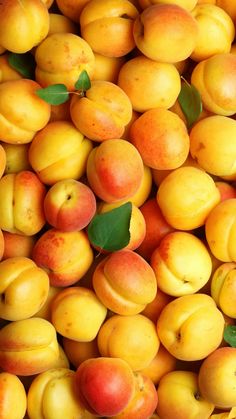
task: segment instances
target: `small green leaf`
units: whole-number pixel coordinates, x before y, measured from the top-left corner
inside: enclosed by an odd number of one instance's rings
[[[35,60],[32,54],[28,52],[23,54],[16,53],[10,52],[8,55],[8,62],[10,66],[18,72],[25,78],[30,79],[34,79],[35,77],[35,67],[36,65]]]
[[[229,325],[225,327],[224,334],[224,340],[232,347],[236,347],[236,325]]]
[[[187,120],[187,124],[188,128],[190,128],[200,115],[202,111],[202,103],[200,94],[196,88],[192,85],[184,81],[182,84],[180,94],[179,92],[178,100],[180,104],[182,110]]]
[[[132,204],[128,202],[120,206],[105,213],[99,214],[94,217],[90,223],[88,227],[88,236],[91,243],[96,246],[102,249],[109,251],[114,251],[119,250],[123,248],[129,243],[130,239],[130,221],[132,208]]]
[[[86,70],[83,70],[80,75],[79,78],[75,84],[75,87],[76,89],[81,91],[82,93],[88,90],[91,86],[91,82],[88,74]]]
[[[59,105],[67,101],[69,97],[69,93],[66,86],[63,84],[53,84],[55,85],[50,85],[45,88],[43,88],[36,90],[36,94],[42,99],[48,103],[52,105]]]

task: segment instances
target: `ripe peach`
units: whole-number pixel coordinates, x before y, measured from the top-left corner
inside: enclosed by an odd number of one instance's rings
[[[84,361],[88,359],[93,358],[100,356],[98,349],[97,343],[97,339],[96,338],[91,341],[85,342],[77,341],[69,339],[70,338],[63,337],[63,347],[66,354],[69,360],[76,369],[83,361]]]
[[[152,301],[155,297],[157,289],[155,274],[149,264],[140,256],[136,253],[130,250],[121,250],[112,253],[99,263],[95,269],[93,275],[93,287],[98,297],[108,309],[115,313],[123,315],[133,315],[142,311],[146,305]]]
[[[196,418],[209,418],[214,409],[214,404],[209,401],[199,390],[198,379],[198,375],[196,372],[179,370],[180,371],[173,371],[167,374],[160,380],[157,391],[158,399],[158,405],[156,410],[161,419],[168,419],[171,417],[177,417],[180,419],[189,418],[194,414]]]
[[[236,288],[236,263],[227,262],[220,265],[215,271],[212,277],[211,284],[211,295],[222,312],[231,318],[236,318],[235,300]]]
[[[32,169],[29,162],[28,156],[29,144],[13,144],[3,143],[2,146],[4,150],[6,163],[5,161],[5,167],[4,174],[15,173],[17,173],[24,170],[30,170]],[[0,149],[1,151],[1,146]]]
[[[160,243],[161,239],[167,234],[174,230],[166,221],[162,214],[159,206],[157,202],[156,198],[149,198],[140,208],[145,220],[146,228],[146,234],[141,244],[137,249],[137,253],[138,253],[143,257],[148,260],[150,260],[152,253]]]
[[[162,181],[157,192],[157,202],[166,221],[174,228],[182,230],[191,230],[203,226],[208,215],[211,211],[220,201],[220,193],[211,176],[202,170],[194,167],[187,166],[175,169]]]
[[[19,378],[15,375],[7,372],[0,372],[0,382],[1,394],[0,398],[1,412],[1,419],[5,419],[9,418],[14,419],[23,419],[25,416],[27,405],[27,398],[26,391],[23,384]]]
[[[24,257],[31,258],[32,252],[32,250],[36,241],[36,237],[34,236],[27,236],[19,234],[14,233],[10,233],[6,231],[3,231],[4,249],[2,258],[3,260],[14,257]]]
[[[90,414],[86,410],[78,398],[74,387],[75,373],[74,371],[67,368],[53,368],[38,375],[33,380],[29,388],[27,396],[27,412],[30,418],[33,419],[39,418],[43,413],[43,416],[48,418],[52,415],[58,419],[65,418],[63,417],[82,419],[91,419],[95,417]]]
[[[198,379],[200,391],[203,397],[221,409],[234,407],[236,405],[235,382],[236,348],[228,347],[219,348],[210,354],[208,356],[202,363],[199,371],[199,375]]]
[[[171,355],[165,348],[162,344],[160,347],[156,355],[149,365],[141,370],[141,373],[150,378],[156,387],[162,377],[168,373],[176,369],[177,363],[177,362],[176,358]]]
[[[199,4],[193,9],[191,13],[198,23],[198,36],[196,45],[191,55],[191,59],[198,62],[206,59],[216,54],[223,53],[230,53],[231,45],[234,39],[235,33],[235,29],[233,20],[230,17],[223,9],[213,4]],[[207,42],[205,41],[207,36]]]
[[[217,115],[230,116],[236,113],[236,78],[235,74],[236,62],[236,55],[231,53],[219,53],[199,62],[194,68],[191,75],[191,83],[196,87],[200,94],[204,108],[209,111]]]
[[[36,133],[47,125],[50,117],[51,106],[42,99],[38,97],[35,93],[41,86],[33,80],[22,78],[23,79],[7,81],[0,84],[0,94],[1,98],[0,105],[0,133],[1,141],[12,144],[23,144],[31,142]]]
[[[36,265],[31,259],[23,257],[13,257],[0,262],[0,273],[1,279],[0,296],[1,294],[0,303],[0,314],[1,318],[12,321],[21,320],[33,316],[44,304],[47,298],[49,290],[49,279],[47,273]]]
[[[122,66],[125,62],[125,57],[109,57],[96,53],[94,53],[95,59],[95,66],[93,76],[93,80],[105,80],[113,83],[117,83],[118,75],[120,70]]]
[[[160,342],[156,332],[154,323],[142,314],[126,316],[116,314],[106,320],[101,327],[97,336],[98,349],[102,356],[118,357],[129,363],[133,371],[143,370],[154,358],[159,348]]]
[[[163,108],[154,108],[143,113],[132,125],[130,129],[130,139],[141,155],[144,163],[150,168],[162,170],[175,169],[181,166],[186,159],[189,153],[189,137],[186,126],[180,118],[175,113]]]
[[[40,236],[36,242],[32,253],[32,257],[36,264],[46,270],[48,273],[51,285],[58,287],[70,286],[80,280],[87,271],[91,265],[93,260],[93,253],[88,239],[84,231],[64,232],[53,228],[48,230]]]
[[[173,64],[156,62],[142,55],[126,61],[120,70],[118,78],[118,84],[128,96],[132,104],[134,110],[140,112],[144,112],[150,109],[159,107],[167,109],[171,107],[175,102],[180,92],[181,85],[179,72]]]
[[[3,176],[0,180],[0,228],[8,232],[32,236],[40,231],[46,222],[43,209],[43,203],[46,192],[45,186],[33,171],[22,171],[15,174],[8,174]]]
[[[127,406],[123,409],[121,413],[112,417],[115,419],[138,419],[136,418],[143,419],[150,418],[152,414],[156,410],[158,399],[156,389],[153,383],[150,378],[139,372],[135,372],[134,375],[135,383],[135,387],[134,394]]]
[[[77,393],[82,402],[87,410],[93,414],[100,416],[113,416],[120,413],[128,404],[132,398],[135,390],[135,382],[134,375],[128,363],[123,360],[118,358],[100,357],[96,358],[91,358],[80,364],[75,374],[75,384]]]
[[[223,262],[236,262],[236,255],[234,243],[235,242],[236,226],[236,199],[232,198],[219,203],[209,214],[206,220],[205,227],[205,231],[207,242],[212,253],[216,258]]]
[[[202,240],[201,240],[192,233],[181,231],[176,231],[166,235],[161,241],[159,246],[154,251],[152,254],[150,263],[155,273],[157,281],[157,286],[164,292],[172,296],[178,296],[196,293],[198,291],[207,283],[210,278],[212,271],[212,263],[210,255]]]
[[[126,0],[103,0],[102,2],[99,0],[90,0],[84,7],[80,16],[80,24],[82,37],[89,43],[94,52],[110,57],[120,57],[124,56],[134,49],[135,45],[132,32],[134,20],[138,15],[138,11],[132,3]],[[97,35],[99,32],[99,38]]]
[[[223,315],[216,305],[212,297],[205,294],[197,293],[195,294],[187,295],[176,298],[164,307],[157,322],[157,331],[161,342],[165,347],[175,358],[186,361],[194,361],[203,359],[219,346],[222,340],[225,322]]]
[[[6,81],[21,79],[22,78],[21,74],[12,67],[10,65],[8,59],[8,55],[6,54],[4,54],[0,56],[0,82],[2,83]]]
[[[89,44],[81,37],[75,34],[67,32],[58,32],[47,36],[36,49],[35,54],[36,65],[35,76],[36,81],[43,87],[58,83],[64,83],[69,91],[75,91],[75,84],[83,70],[86,70],[89,76],[92,77],[95,61],[93,52]]]
[[[0,5],[0,18],[1,22],[0,35],[0,44],[8,50],[17,53],[24,53],[31,50],[35,46],[39,44],[47,36],[49,28],[49,14],[46,6],[41,0],[33,0],[22,5],[18,0],[3,0]],[[15,31],[17,27],[17,37]]]
[[[200,166],[210,174],[222,177],[226,176],[236,180],[236,145],[234,140],[236,133],[236,121],[232,118],[220,115],[214,115],[203,119],[195,124],[190,133],[190,153]]]
[[[55,363],[59,356],[59,347],[58,345],[56,331],[53,325],[45,319],[37,318],[29,318],[27,319],[15,321],[8,324],[1,328],[0,333],[0,366],[4,371],[23,376],[33,375],[44,371],[52,367]]]
[[[144,171],[142,158],[134,145],[125,140],[119,139],[111,139],[103,142],[93,149],[89,155],[87,162],[87,177],[91,188],[98,197],[106,202],[110,203],[131,197],[136,193],[140,186],[142,181]],[[126,159],[128,155],[130,159]]]
[[[30,145],[29,152],[29,160],[32,167],[42,182],[48,185],[52,185],[58,181],[72,178],[78,180],[85,172],[87,159],[89,154],[92,149],[92,142],[84,137],[75,127],[72,122],[66,121],[57,121],[48,123],[48,125],[36,135]]]
[[[76,341],[92,341],[96,337],[99,330],[106,317],[107,309],[92,290],[84,287],[77,287],[68,287],[57,294],[53,300],[51,308],[51,321],[58,333],[59,333],[63,336]]]
[[[47,222],[52,226],[63,231],[77,231],[81,230],[87,226],[95,214],[96,210],[96,199],[92,190],[85,184],[74,179],[64,179],[54,184],[47,192],[44,201],[44,211]]]
[[[175,63],[183,60],[189,57],[194,49],[197,41],[198,29],[197,22],[187,10],[175,4],[154,4],[143,11],[135,20],[133,30],[134,39],[137,47],[145,56],[158,62]]]
[[[120,138],[124,132],[125,126],[130,122],[132,115],[132,105],[129,98],[121,88],[115,84],[104,80],[91,81],[91,87],[86,91],[86,95],[83,97],[76,95],[73,96],[70,103],[70,112],[73,123],[82,134],[92,140],[100,142],[106,140],[116,138]]]

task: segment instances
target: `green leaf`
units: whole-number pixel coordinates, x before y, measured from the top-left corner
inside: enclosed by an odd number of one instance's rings
[[[96,246],[102,249],[109,251],[114,251],[119,250],[123,248],[129,243],[130,239],[130,230],[129,232],[132,207],[131,201],[120,206],[105,213],[99,214],[94,216],[88,227],[88,236],[91,243]]]
[[[16,53],[10,52],[8,55],[8,62],[11,67],[18,72],[25,78],[30,79],[34,79],[35,77],[35,67],[36,65],[35,60],[32,54],[28,52],[23,54]]]
[[[86,70],[83,70],[80,75],[79,78],[75,84],[75,87],[76,89],[81,91],[82,93],[88,90],[91,86],[91,82],[88,74]]]
[[[236,325],[229,325],[225,327],[224,334],[224,340],[232,347],[236,347]]]
[[[36,90],[36,94],[42,99],[48,103],[52,105],[59,105],[67,101],[69,97],[69,93],[66,86],[63,84],[52,84],[54,85],[50,85],[45,88],[43,88]]]
[[[190,128],[200,115],[202,111],[202,103],[200,94],[196,88],[192,85],[184,81],[182,84],[180,94],[179,92],[178,100],[182,110],[186,118],[188,128]]]

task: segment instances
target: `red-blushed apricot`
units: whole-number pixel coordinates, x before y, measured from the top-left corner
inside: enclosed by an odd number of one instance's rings
[[[191,12],[192,15],[196,20],[198,24],[198,36],[196,45],[191,55],[191,59],[198,62],[206,59],[216,54],[223,53],[229,53],[231,49],[231,45],[234,39],[235,31],[234,23],[230,16],[221,8],[212,4],[197,4],[195,8]],[[207,36],[207,43],[205,41]]]
[[[0,366],[3,371],[22,376],[30,376],[45,371],[53,366],[59,357],[59,349],[55,327],[48,321],[44,319],[31,317],[27,319],[15,321],[9,323],[0,329]]]
[[[124,132],[126,125],[130,122],[132,115],[132,104],[127,94],[117,85],[111,82],[104,80],[97,80],[95,81],[91,81],[91,87],[86,91],[86,95],[82,97],[78,95],[73,96],[70,103],[70,112],[71,118],[74,124],[81,133],[88,138],[94,141],[101,142],[109,139],[120,138]]]
[[[12,257],[0,262],[0,274],[1,278],[0,293],[1,297],[0,302],[0,314],[1,318],[11,321],[26,319],[34,315],[45,303],[49,292],[49,279],[47,273],[36,265],[31,259],[23,257]]]
[[[126,0],[103,0],[102,2],[99,0],[90,0],[84,7],[80,16],[80,25],[82,37],[86,40],[95,52],[110,57],[121,57],[126,55],[134,49],[135,45],[133,34],[133,24],[135,19],[138,15],[138,11],[132,3]],[[97,35],[99,32],[99,38]]]
[[[39,237],[34,246],[32,254],[32,258],[38,266],[46,270],[48,273],[51,285],[58,287],[70,286],[80,280],[87,271],[91,265],[93,260],[93,252],[86,234],[82,231],[64,232],[53,228],[48,230]]]
[[[90,419],[94,418],[84,407],[76,394],[74,383],[75,379],[75,371],[68,368],[52,368],[36,376],[33,380],[29,388],[27,396],[27,412],[30,419],[36,419],[42,417],[42,415],[46,418],[54,417],[61,419],[65,417],[69,418],[86,419]]]
[[[95,339],[101,326],[105,319],[107,314],[107,308],[97,296],[94,291],[84,287],[75,286],[66,288],[56,295],[52,302],[51,311],[51,321],[58,333],[59,333],[63,336],[73,340],[86,342]]]
[[[130,129],[130,140],[138,150],[143,160],[144,164],[154,169],[164,170],[175,169],[181,166],[186,159],[189,153],[189,136],[186,126],[177,114],[167,109],[159,108],[155,108],[146,111],[136,120],[133,123]]]
[[[140,186],[142,181],[144,171],[142,158],[134,145],[123,139],[111,139],[105,141],[94,148],[89,155],[87,162],[87,168],[86,172],[89,184],[93,191],[98,197],[106,202],[110,203],[131,197],[136,193]]]
[[[235,74],[236,62],[236,55],[232,53],[223,53],[219,54],[216,54],[198,63],[194,68],[191,74],[191,84],[193,84],[199,92],[201,96],[202,103],[205,109],[217,115],[230,116],[236,112],[236,101],[235,97],[236,87],[236,78]]]
[[[17,0],[3,0],[0,5],[0,18],[1,22],[0,35],[0,44],[8,50],[17,53],[24,53],[31,50],[35,46],[39,44],[47,36],[49,28],[49,14],[46,5],[41,0],[33,0],[22,5],[22,3]],[[16,27],[23,29],[17,31],[17,37],[15,31]]]
[[[236,403],[235,386],[235,382],[236,348],[230,347],[226,347],[222,348],[218,348],[204,359],[201,365],[198,378],[199,388],[202,395],[205,398],[210,402],[221,409],[230,409],[231,407],[235,407]]]
[[[120,69],[118,79],[118,84],[128,96],[132,104],[134,110],[140,112],[144,112],[150,109],[159,107],[167,109],[171,107],[175,102],[180,92],[181,85],[179,72],[173,64],[157,62],[142,55],[126,61]]]
[[[76,369],[83,361],[84,361],[91,358],[99,357],[100,355],[99,351],[98,350],[97,341],[96,337],[94,340],[88,342],[84,342],[72,340],[65,337],[63,337],[63,347],[66,354],[69,360]]]
[[[0,372],[0,402],[1,410],[0,415],[1,419],[9,419],[7,418],[16,419],[23,419],[25,416],[27,405],[27,398],[26,391],[22,382],[17,375],[6,372]]]
[[[122,359],[109,357],[99,357],[97,358],[91,358],[80,364],[75,374],[75,384],[78,395],[87,410],[93,414],[101,416],[113,416],[120,413],[128,404],[132,398],[135,390],[135,382],[134,375],[128,363]]]
[[[77,231],[81,230],[87,226],[95,214],[96,210],[96,199],[92,190],[85,184],[74,179],[65,179],[55,183],[47,192],[44,201],[44,211],[47,222],[52,226],[63,231]]]
[[[145,316],[140,314],[126,316],[115,314],[106,320],[101,327],[97,336],[97,340],[99,352],[103,356],[117,357],[122,359],[129,363],[133,371],[137,371],[146,367],[155,357],[160,345],[159,339],[157,335],[155,324]]]
[[[155,297],[157,289],[156,280],[154,272],[148,263],[141,256],[134,252],[126,249],[114,252],[98,264],[93,273],[93,287],[98,297],[108,309],[115,313],[123,315],[133,315],[142,311],[146,305],[152,301]]]
[[[210,255],[203,241],[190,232],[176,231],[166,235],[161,241],[159,245],[152,254],[150,264],[155,273],[158,287],[167,294],[177,297],[182,295],[193,294],[200,290],[209,280],[212,272],[212,263]]]
[[[222,341],[225,323],[222,312],[218,309],[212,297],[202,293],[196,293],[194,294],[186,295],[176,298],[164,307],[157,321],[157,332],[160,340],[164,347],[176,358],[185,361],[193,361],[202,360],[218,347]]]
[[[214,404],[205,397],[199,389],[198,376],[196,372],[181,370],[176,371],[172,371],[163,376],[159,383],[157,391],[158,399],[157,413],[161,418],[166,419],[171,417],[188,418],[194,413],[195,416],[200,418],[209,418],[214,409]]]
[[[135,383],[135,387],[134,394],[127,406],[124,408],[120,414],[113,416],[116,419],[126,419],[149,418],[155,411],[157,406],[158,400],[157,394],[155,386],[150,378],[146,376],[141,372],[135,372],[134,375]]]
[[[162,238],[167,234],[174,230],[167,222],[164,217],[157,202],[156,198],[150,198],[144,202],[140,209],[144,217],[146,226],[146,234],[140,246],[136,249],[137,253],[141,255],[144,259],[150,260],[152,253],[159,244]]]
[[[0,133],[1,141],[4,142],[14,144],[21,144],[30,143],[37,132],[47,125],[50,117],[51,107],[48,103],[34,93],[41,87],[37,82],[28,79],[22,78],[23,79],[7,81],[0,84]]]
[[[228,177],[231,179],[236,179],[236,144],[235,140],[236,130],[236,121],[229,117],[221,115],[214,115],[203,119],[196,123],[191,130],[190,135],[190,151],[191,155],[197,162],[200,166],[210,174],[221,177]]]
[[[162,345],[160,345],[160,347],[156,355],[149,365],[141,370],[141,373],[150,378],[155,386],[157,386],[161,378],[166,374],[176,369],[177,365],[177,361],[175,357],[171,355],[169,351]]]
[[[30,164],[42,182],[48,185],[52,185],[58,181],[72,178],[77,180],[85,173],[86,169],[87,158],[93,147],[91,141],[83,136],[75,127],[71,121],[56,121],[50,123],[36,135],[30,145],[28,155]]]
[[[31,236],[35,235],[42,229],[46,222],[43,207],[44,198],[46,193],[46,188],[35,173],[32,171],[27,170],[16,173],[4,175],[0,180],[0,228],[11,233],[21,234]]]
[[[43,87],[59,83],[65,84],[69,91],[76,91],[75,84],[83,70],[87,71],[89,77],[92,77],[95,61],[93,52],[89,44],[81,36],[67,32],[58,32],[47,36],[39,45],[36,49],[35,54],[36,65],[35,76],[36,81]]]
[[[236,232],[236,199],[232,198],[221,202],[210,212],[206,220],[205,227],[206,240],[213,255],[219,260],[223,262],[236,262],[236,254],[234,245]]]
[[[2,258],[3,260],[14,257],[24,257],[31,258],[32,252],[32,250],[36,241],[36,236],[27,236],[20,234],[12,233],[6,232],[8,231],[3,231],[2,234],[3,234],[4,244],[4,249]]]
[[[157,202],[166,221],[174,228],[181,230],[191,230],[204,225],[207,217],[211,211],[220,201],[220,193],[214,182],[213,178],[208,174],[202,170],[195,167],[186,166],[175,169],[161,182],[157,192]]]
[[[236,198],[236,189],[234,186],[227,182],[222,180],[223,181],[218,180],[220,181],[216,181],[215,183],[220,192],[221,200],[222,201],[226,200],[227,199]]]
[[[154,4],[144,10],[136,19],[134,23],[133,30],[134,39],[137,47],[145,56],[158,62],[175,63],[183,60],[189,57],[194,49],[197,41],[198,29],[197,22],[187,10],[175,4]]]

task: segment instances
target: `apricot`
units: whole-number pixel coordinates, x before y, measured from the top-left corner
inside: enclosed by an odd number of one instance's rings
[[[0,382],[1,394],[0,398],[1,412],[1,419],[5,419],[9,418],[14,419],[23,419],[25,416],[27,405],[27,398],[26,391],[23,384],[19,378],[14,374],[6,372],[0,372]]]
[[[162,310],[169,302],[173,300],[173,297],[165,293],[158,288],[155,298],[150,303],[149,302],[141,313],[142,314],[149,318],[154,323],[156,323]]]
[[[8,231],[3,231],[4,249],[2,259],[6,259],[14,257],[24,257],[31,258],[32,252],[32,250],[36,241],[36,237],[34,235],[32,236],[27,236],[20,234],[12,233],[6,232]]]
[[[46,300],[44,304],[34,315],[34,317],[38,317],[43,318],[46,320],[51,321],[52,303],[55,297],[61,290],[61,288],[59,287],[49,286],[49,289],[48,294]]]
[[[230,0],[214,0],[216,1],[216,5],[221,8],[231,17],[233,21],[235,21],[236,15],[236,4]]]
[[[89,0],[56,0],[57,5],[59,9],[62,14],[63,15],[69,18],[73,21],[79,24],[79,20],[81,12],[86,4],[87,4]]]
[[[48,185],[52,185],[57,182],[64,179],[73,179],[77,180],[85,173],[87,160],[89,154],[92,149],[92,142],[84,137],[75,127],[71,121],[55,121],[47,124],[47,126],[36,135],[30,145],[28,156],[30,164],[42,182]]]
[[[181,7],[185,8],[186,10],[190,11],[195,7],[198,2],[198,0],[157,0],[139,0],[139,2],[140,6],[144,9],[154,4],[164,4],[169,3],[178,5]]]
[[[159,107],[167,109],[171,107],[175,102],[180,92],[181,85],[179,72],[173,64],[157,62],[142,55],[126,61],[120,69],[118,79],[118,86],[120,86],[128,96],[132,104],[134,110],[140,112],[144,112],[150,109]]]
[[[51,108],[49,104],[35,94],[35,93],[41,86],[33,80],[23,79],[7,81],[0,84],[0,132],[1,142],[13,144],[23,144],[31,142],[36,133],[46,126],[50,118]]]
[[[93,76],[93,80],[105,80],[116,84],[118,78],[119,72],[123,64],[126,62],[125,57],[108,57],[101,54],[95,53],[94,52],[95,60],[95,66]]]
[[[67,33],[78,34],[78,29],[75,23],[67,17],[58,13],[49,13],[49,29],[48,36],[54,33],[63,32],[63,33]]]
[[[208,215],[211,211],[220,201],[220,194],[211,176],[200,169],[193,167],[187,166],[175,169],[162,181],[157,192],[157,202],[166,221],[174,228],[182,230],[191,230],[203,226]]]
[[[65,232],[52,228],[41,235],[36,242],[32,254],[32,258],[36,264],[44,269],[48,272],[51,286],[61,287],[68,286],[73,284],[80,280],[87,271],[91,265],[93,260],[93,253],[88,238],[84,231]]]
[[[86,91],[86,95],[83,97],[76,95],[73,96],[70,103],[70,113],[73,123],[82,134],[92,140],[100,142],[109,139],[120,138],[124,132],[125,126],[130,122],[132,115],[132,105],[129,98],[121,88],[115,84],[104,80],[91,81],[91,87]]]
[[[134,23],[133,30],[134,39],[137,47],[144,55],[153,60],[158,62],[173,63],[184,60],[190,56],[196,46],[198,33],[198,26],[197,22],[187,10],[175,4],[155,4],[143,10],[136,19]]]
[[[89,76],[92,77],[95,60],[93,52],[89,44],[82,38],[78,35],[67,32],[58,32],[47,36],[36,49],[35,54],[36,65],[35,76],[36,81],[43,87],[54,84],[61,83],[65,84],[69,91],[75,91],[75,84],[83,70],[86,70]]]
[[[66,354],[69,360],[76,369],[83,361],[84,361],[91,358],[99,357],[100,355],[99,350],[98,352],[97,340],[96,338],[91,341],[89,341],[85,342],[72,340],[68,338],[64,337],[63,338],[63,347]]]
[[[131,197],[136,193],[141,184],[144,172],[142,159],[138,151],[134,145],[125,140],[119,139],[112,139],[104,141],[94,148],[89,155],[87,162],[87,171],[86,169],[87,178],[91,188],[98,197],[106,202],[110,203]],[[130,159],[126,159],[128,155]]]
[[[155,274],[150,266],[141,256],[130,250],[122,250],[114,252],[98,264],[93,273],[93,287],[98,297],[108,309],[115,313],[123,315],[133,315],[142,311],[146,305],[154,299],[156,294],[157,288]]]
[[[130,140],[138,150],[145,164],[150,168],[162,170],[175,169],[181,166],[186,159],[189,153],[189,137],[186,126],[180,118],[174,113],[166,109],[160,108],[154,108],[143,113],[132,125],[130,129]]]
[[[160,347],[156,355],[149,365],[141,370],[141,373],[150,378],[155,386],[157,386],[163,376],[170,372],[175,370],[177,366],[177,359],[173,356],[170,353],[163,345],[160,345]]]
[[[160,342],[156,332],[155,326],[153,322],[142,314],[131,315],[127,316],[116,314],[106,320],[101,327],[97,336],[98,349],[102,356],[117,357],[126,361],[131,367],[133,371],[143,370],[154,358],[159,348]]]
[[[211,286],[211,295],[215,301],[217,305],[222,311],[226,315],[233,319],[236,318],[236,313],[234,301],[235,301],[236,283],[236,263],[227,262],[220,265],[215,271],[212,277]]]
[[[5,155],[5,167],[4,174],[15,173],[26,170],[30,170],[32,169],[30,165],[28,157],[29,143],[27,144],[14,144],[2,143],[2,145]],[[1,148],[0,146],[0,150],[1,152]]]
[[[135,18],[138,16],[138,11],[132,3],[126,0],[103,0],[102,2],[99,0],[90,0],[84,7],[80,15],[80,24],[82,37],[89,43],[94,52],[110,57],[121,57],[126,55],[134,49],[135,45],[132,31]],[[97,35],[99,32],[99,38]]]
[[[12,67],[10,65],[8,59],[8,55],[6,54],[4,54],[0,56],[0,81],[1,83],[7,81],[13,80],[17,80],[22,78],[22,75]]]
[[[236,55],[232,53],[218,53],[198,63],[194,68],[191,74],[191,82],[200,93],[203,105],[205,109],[217,115],[230,116],[236,113],[236,78],[235,74],[236,62]]]
[[[99,330],[107,315],[107,309],[106,307],[93,291],[84,287],[75,287],[67,288],[58,293],[53,300],[51,308],[51,321],[58,333],[72,340],[85,342],[88,341],[92,341],[96,337]]]
[[[0,367],[5,371],[16,375],[27,376],[38,374],[54,366],[59,357],[59,347],[58,345],[56,331],[53,325],[45,319],[37,318],[30,318],[11,322],[0,329]]]

